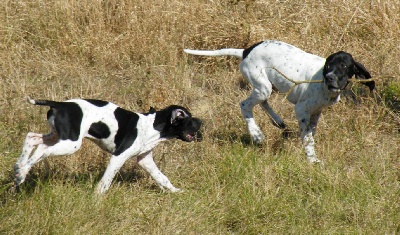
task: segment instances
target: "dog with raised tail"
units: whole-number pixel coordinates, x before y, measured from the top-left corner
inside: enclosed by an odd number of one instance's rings
[[[275,125],[283,129],[287,127],[280,116],[275,113],[268,103],[268,99],[273,91],[273,87],[283,93],[289,92],[287,99],[295,105],[295,111],[300,129],[301,137],[307,157],[310,162],[320,162],[314,150],[314,137],[319,117],[323,109],[338,102],[340,98],[341,91],[345,89],[350,79],[354,76],[358,79],[370,79],[371,75],[362,64],[354,60],[351,54],[341,51],[332,54],[325,59],[319,56],[308,53],[292,45],[278,41],[271,40],[260,42],[246,49],[241,49],[199,50],[183,49],[186,53],[195,55],[210,56],[234,56],[241,59],[240,70],[243,75],[253,87],[252,92],[249,97],[240,103],[241,111],[253,141],[260,144],[265,137],[253,118],[253,107],[259,104],[266,110]],[[364,83],[372,91],[375,86],[374,81],[368,81]],[[296,85],[291,81],[304,81],[307,82]],[[311,83],[314,81],[323,81],[319,83]]]
[[[172,185],[168,178],[159,170],[154,161],[152,155],[154,147],[162,141],[175,138],[188,142],[201,140],[200,128],[202,124],[200,119],[192,117],[191,113],[183,107],[175,105],[168,106],[164,109],[157,111],[152,107],[148,113],[137,113],[126,110],[106,101],[87,99],[74,99],[61,102],[46,100],[33,100],[28,97],[28,102],[35,105],[49,106],[50,110],[46,114],[51,129],[50,134],[28,133],[25,139],[21,154],[14,167],[16,189],[25,179],[27,174],[34,164],[50,156],[71,155],[79,149],[84,138],[90,139],[100,147],[112,155],[105,172],[96,189],[97,193],[101,194],[108,190],[115,175],[126,161],[132,157],[136,157],[137,162],[156,182],[160,188],[175,192],[180,190]]]

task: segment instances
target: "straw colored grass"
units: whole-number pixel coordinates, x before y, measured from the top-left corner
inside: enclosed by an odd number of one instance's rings
[[[5,0],[0,6],[0,153],[0,234],[288,234],[396,234],[400,232],[400,136],[399,132],[400,118],[393,105],[387,106],[384,100],[387,94],[395,100],[399,81],[400,2],[396,0],[380,1],[255,1],[241,0],[219,1],[136,0],[106,1],[45,1],[33,0],[11,1]],[[146,111],[151,107],[162,108],[173,103],[188,107],[194,115],[204,120],[204,140],[198,143],[166,142],[155,148],[155,160],[175,186],[185,189],[183,193],[173,194],[160,191],[152,179],[131,161],[124,166],[107,194],[101,198],[94,197],[93,189],[104,172],[109,156],[87,140],[79,152],[69,157],[50,158],[34,166],[19,194],[12,193],[13,166],[19,155],[25,135],[30,131],[47,133],[48,128],[45,118],[47,109],[28,105],[24,98],[28,97],[61,100],[80,97],[108,100],[134,111]],[[376,80],[378,90],[370,95],[361,84],[353,84],[340,103],[323,111],[316,138],[316,150],[324,164],[312,165],[307,163],[297,132],[298,128],[292,106],[280,95],[273,95],[271,105],[284,119],[293,133],[287,138],[271,124],[262,108],[256,108],[255,117],[266,135],[266,141],[260,146],[252,145],[240,113],[239,102],[249,94],[251,88],[240,74],[237,58],[210,58],[189,56],[183,53],[183,48],[214,49],[229,47],[244,48],[265,39],[281,40],[323,57],[339,50],[345,50],[366,66]],[[347,94],[356,93],[356,100]]]

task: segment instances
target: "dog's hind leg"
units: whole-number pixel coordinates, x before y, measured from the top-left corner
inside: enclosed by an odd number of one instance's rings
[[[245,100],[240,103],[240,105],[243,117],[245,119],[248,129],[253,141],[256,143],[261,143],[265,137],[259,127],[256,123],[253,116],[253,110],[254,106],[260,104],[266,109],[268,113],[273,114],[272,117],[275,121],[279,121],[283,123],[279,116],[273,112],[266,101],[270,96],[272,92],[272,85],[268,78],[266,71],[258,68],[259,66],[254,65],[248,61],[243,60],[240,66],[240,69],[243,75],[253,86],[253,90],[250,96]]]
[[[15,185],[17,186],[24,182],[27,174],[33,165],[45,158],[50,156],[54,156],[69,155],[75,152],[80,148],[82,141],[59,140],[57,135],[55,133],[51,133],[48,135],[43,135],[40,139],[38,136],[35,142],[29,142],[30,144],[35,143],[37,147],[30,158],[29,155],[32,151],[34,147],[30,148],[24,145],[23,152],[14,167],[15,177]]]
[[[264,134],[262,132],[257,124],[254,119],[253,113],[253,109],[255,105],[256,105],[263,101],[261,101],[254,97],[258,95],[253,95],[253,92],[252,95],[245,100],[240,103],[241,110],[243,118],[244,118],[248,128],[248,130],[251,136],[253,141],[258,144],[262,142],[265,138]]]
[[[40,134],[31,132],[29,133],[28,133],[25,139],[23,147],[22,152],[15,165],[15,168],[18,168],[24,166],[27,162],[30,155],[33,149],[38,145],[42,143],[43,143],[43,134]]]
[[[280,116],[274,112],[274,111],[270,106],[267,100],[266,100],[262,102],[261,105],[268,113],[272,121],[273,125],[281,129],[285,129],[286,127],[286,125]]]
[[[261,143],[265,137],[259,127],[256,123],[253,116],[253,109],[255,105],[261,104],[267,100],[270,96],[272,91],[272,85],[266,77],[258,77],[257,80],[252,79],[254,88],[250,96],[245,100],[240,103],[240,105],[243,117],[245,120],[250,134],[252,138],[255,143]],[[275,117],[277,116],[275,113]]]

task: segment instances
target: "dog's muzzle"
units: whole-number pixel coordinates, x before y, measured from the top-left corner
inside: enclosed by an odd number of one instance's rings
[[[202,134],[200,130],[202,124],[201,120],[196,118],[192,118],[186,125],[186,127],[184,131],[181,134],[180,138],[184,141],[188,142],[197,141],[201,141],[202,139]]]
[[[332,72],[327,74],[326,74],[324,78],[324,81],[329,91],[333,92],[338,93],[345,89],[346,88],[348,83],[347,79],[343,79],[343,81],[340,81],[337,76],[333,73]]]
[[[200,131],[197,132],[193,134],[186,133],[185,136],[185,141],[189,142],[196,141],[198,142],[202,140],[202,135]]]

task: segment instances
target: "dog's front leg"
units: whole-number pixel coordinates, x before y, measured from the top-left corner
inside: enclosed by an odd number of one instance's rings
[[[159,187],[163,189],[166,189],[172,192],[177,192],[182,190],[178,188],[175,188],[169,180],[158,168],[153,159],[152,152],[151,150],[149,153],[139,156],[137,159],[138,164],[147,172],[149,173],[151,177],[155,180]]]
[[[316,132],[318,121],[321,115],[321,111],[316,112],[315,114],[311,115],[310,120],[310,128],[311,126],[313,137],[316,133]]]
[[[110,160],[110,162],[105,171],[104,175],[98,184],[96,189],[96,193],[98,194],[102,194],[108,190],[112,182],[112,181],[116,174],[118,172],[125,162],[127,160],[131,157],[127,155],[122,154],[117,156],[113,155]]]
[[[302,127],[301,130],[302,141],[306,154],[306,155],[310,163],[316,162],[320,162],[320,161],[317,157],[316,152],[315,154],[314,144],[315,144],[311,128],[307,128],[306,126],[305,131]]]
[[[315,144],[313,136],[313,128],[310,124],[310,118],[311,116],[300,107],[299,109],[297,105],[296,105],[295,109],[300,129],[302,142],[306,153],[307,159],[308,159],[310,163],[319,162],[320,162],[315,152],[314,145]]]

